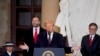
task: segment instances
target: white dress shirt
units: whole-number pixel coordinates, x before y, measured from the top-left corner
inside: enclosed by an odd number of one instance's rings
[[[48,40],[50,36],[50,41],[52,41],[54,32],[51,32],[50,35],[47,33],[47,38]]]
[[[8,55],[11,56],[12,52],[8,52],[7,50]]]
[[[92,41],[94,39],[95,35],[96,34],[92,35],[88,36],[91,37],[92,36]]]
[[[36,28],[37,29],[37,33],[38,35],[40,31],[40,27],[35,28],[34,26],[33,29],[33,37],[35,33]]]

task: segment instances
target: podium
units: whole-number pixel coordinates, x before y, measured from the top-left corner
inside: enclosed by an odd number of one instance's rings
[[[34,48],[34,55],[32,56],[65,56],[65,53],[64,48]]]

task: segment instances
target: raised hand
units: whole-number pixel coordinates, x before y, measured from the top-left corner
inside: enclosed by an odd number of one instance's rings
[[[20,48],[23,50],[28,50],[29,48],[25,42],[24,45],[19,45],[19,49]]]

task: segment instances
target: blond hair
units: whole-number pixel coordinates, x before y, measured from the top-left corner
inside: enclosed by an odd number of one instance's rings
[[[53,24],[54,26],[54,21],[49,19],[47,20],[45,20],[45,24],[43,25],[49,24]]]

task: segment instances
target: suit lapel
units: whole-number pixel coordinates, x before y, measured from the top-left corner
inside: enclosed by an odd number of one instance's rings
[[[16,56],[16,55],[13,51],[11,55],[12,56]]]
[[[56,36],[55,38],[56,35],[54,31],[53,36],[51,42],[51,44],[53,44],[57,41],[55,41]]]
[[[15,56],[12,52],[11,56]]]
[[[39,33],[44,32],[41,30],[43,30],[40,26],[40,30]]]
[[[44,41],[47,46],[48,44],[47,33],[46,31],[44,34],[43,40],[44,38],[43,42]]]
[[[10,56],[9,55],[6,51],[5,55],[6,53],[6,56]]]
[[[97,35],[95,35],[92,43],[92,46],[94,46],[94,45],[97,40]]]
[[[33,31],[33,27],[30,32],[32,33],[30,33],[31,35],[32,42],[34,42]]]
[[[86,42],[85,42],[88,49],[89,49],[90,45],[89,44],[89,34],[86,38]]]

